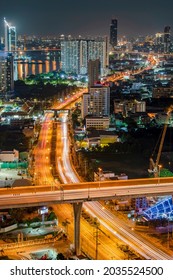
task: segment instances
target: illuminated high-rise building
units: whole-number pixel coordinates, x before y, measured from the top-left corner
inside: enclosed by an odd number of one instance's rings
[[[164,33],[161,33],[159,32],[155,34],[155,43],[156,45],[160,45],[163,44],[164,40]]]
[[[164,51],[165,53],[169,53],[170,51],[171,36],[170,33],[171,29],[170,26],[165,26],[164,31]]]
[[[5,35],[5,51],[8,52],[15,52],[17,49],[17,41],[16,28],[15,26],[11,26],[6,20],[4,17],[4,21]]]
[[[100,60],[98,59],[94,60],[89,60],[88,65],[88,85],[89,89],[90,87],[95,85],[95,83],[99,80],[100,76]]]
[[[17,74],[17,60],[16,62],[17,56],[17,52],[16,54],[17,48],[17,39],[16,28],[15,26],[11,26],[10,23],[7,22],[5,18],[4,19],[4,28],[5,46],[5,51],[11,53],[13,53],[12,54],[14,58],[13,66],[14,68],[14,80],[17,80],[18,75]]]
[[[113,19],[111,20],[110,29],[110,44],[113,50],[117,45],[118,41],[117,34],[118,23],[117,19]]]
[[[155,51],[161,53],[165,52],[164,51],[164,33],[158,32],[157,34],[156,32],[154,39],[154,43]]]
[[[109,87],[101,86],[94,86],[89,89],[89,93],[85,93],[83,94],[82,107],[82,118],[83,118],[88,115],[96,116],[98,117],[109,116],[110,114],[110,89]]]
[[[88,61],[90,60],[94,60],[99,59],[100,61],[100,69],[101,75],[105,75],[107,69],[108,63],[108,48],[107,39],[106,37],[102,37],[91,39],[83,39],[81,38],[77,39],[73,39],[70,37],[66,38],[68,39],[64,38],[61,42],[61,69],[67,73],[74,73],[83,75],[87,75],[88,71]]]
[[[4,94],[9,94],[13,92],[14,90],[14,69],[13,60],[14,58],[12,54],[7,52],[0,52],[0,92]]]
[[[80,71],[79,70],[79,40],[65,39],[61,41],[61,69],[67,73],[77,73],[77,75]]]

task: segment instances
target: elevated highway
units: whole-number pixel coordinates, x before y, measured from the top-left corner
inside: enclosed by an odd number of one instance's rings
[[[26,207],[47,205],[51,204],[74,203],[89,201],[110,200],[111,199],[132,197],[147,196],[158,196],[173,195],[173,180],[172,176],[167,178],[138,179],[137,179],[97,182],[87,182],[68,184],[63,184],[55,186],[46,186],[42,185],[38,186],[22,187],[17,187],[8,189],[4,188],[0,188],[0,209]]]

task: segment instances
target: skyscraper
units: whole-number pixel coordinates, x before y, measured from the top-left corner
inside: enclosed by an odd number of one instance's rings
[[[73,73],[79,73],[79,41],[77,40],[67,39],[65,39],[61,41],[61,65],[62,70],[68,73],[70,72]]]
[[[105,75],[106,71],[107,71],[108,61],[108,52],[107,39],[106,37],[102,37],[91,39],[80,38],[78,39],[74,39],[70,38],[64,38],[64,40],[61,40],[61,62],[62,70],[66,72],[66,73],[70,73],[72,72],[77,74],[86,75],[88,74],[88,61],[90,60],[94,60],[99,59],[100,61],[100,69],[101,75]]]
[[[10,53],[4,52],[0,52],[0,92],[4,94],[10,93],[13,92],[14,88],[14,74],[13,59],[13,55]]]
[[[170,26],[165,26],[164,31],[164,51],[165,53],[169,53],[170,51],[170,47],[171,39],[170,30],[171,30]]]
[[[93,86],[94,86],[95,83],[99,80],[100,74],[100,60],[98,59],[94,60],[89,60],[88,65],[88,86],[89,88]]]
[[[16,50],[17,52],[17,39],[16,28],[15,26],[11,26],[6,20],[4,17],[4,25],[5,49],[6,52],[12,53],[12,54],[14,58],[13,64],[14,70],[14,76],[13,74],[14,80],[17,80],[18,75],[17,72],[17,60],[16,62],[17,55]]]
[[[110,44],[113,50],[115,47],[116,47],[118,42],[117,35],[118,22],[117,19],[113,19],[111,20],[110,29]]]
[[[16,49],[17,44],[16,29],[16,27],[15,26],[11,26],[6,20],[4,17],[4,21],[5,35],[5,51],[8,52],[15,52],[17,48]]]

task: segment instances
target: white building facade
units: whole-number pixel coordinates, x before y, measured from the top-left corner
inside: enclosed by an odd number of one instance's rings
[[[83,118],[88,115],[97,116],[95,117],[109,116],[110,114],[110,87],[100,86],[93,86],[95,87],[90,87],[90,92],[83,95],[82,106],[82,118]]]
[[[14,149],[13,151],[0,151],[0,161],[3,162],[18,162],[19,158],[19,153],[18,151]]]
[[[78,74],[85,75],[88,73],[88,61],[90,60],[94,60],[98,59],[100,60],[101,70],[101,75],[103,76],[107,73],[108,61],[108,44],[107,37],[101,37],[90,39],[81,39],[83,38],[76,39],[72,39],[71,36],[62,40],[61,41],[61,69],[67,73],[74,73]]]

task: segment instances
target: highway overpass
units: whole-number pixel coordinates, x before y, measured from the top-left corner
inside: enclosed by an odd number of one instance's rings
[[[0,188],[0,209],[26,207],[35,206],[50,205],[48,204],[76,203],[88,201],[93,201],[106,200],[131,197],[150,196],[158,196],[173,195],[173,180],[172,176],[167,178],[135,179],[111,181],[95,182],[87,182],[68,184],[63,184],[55,186],[34,186],[24,187],[4,188]]]
[[[89,201],[93,201],[106,200],[131,197],[150,196],[156,196],[173,195],[173,178],[171,177],[169,178],[136,179],[116,181],[94,182],[87,182],[68,184],[63,184],[55,186],[32,186],[24,187],[4,188],[0,188],[0,209],[12,208],[16,208],[49,205],[54,204],[71,203],[73,204],[74,220],[74,239],[76,255],[80,253],[80,218],[82,206],[83,202]]]

